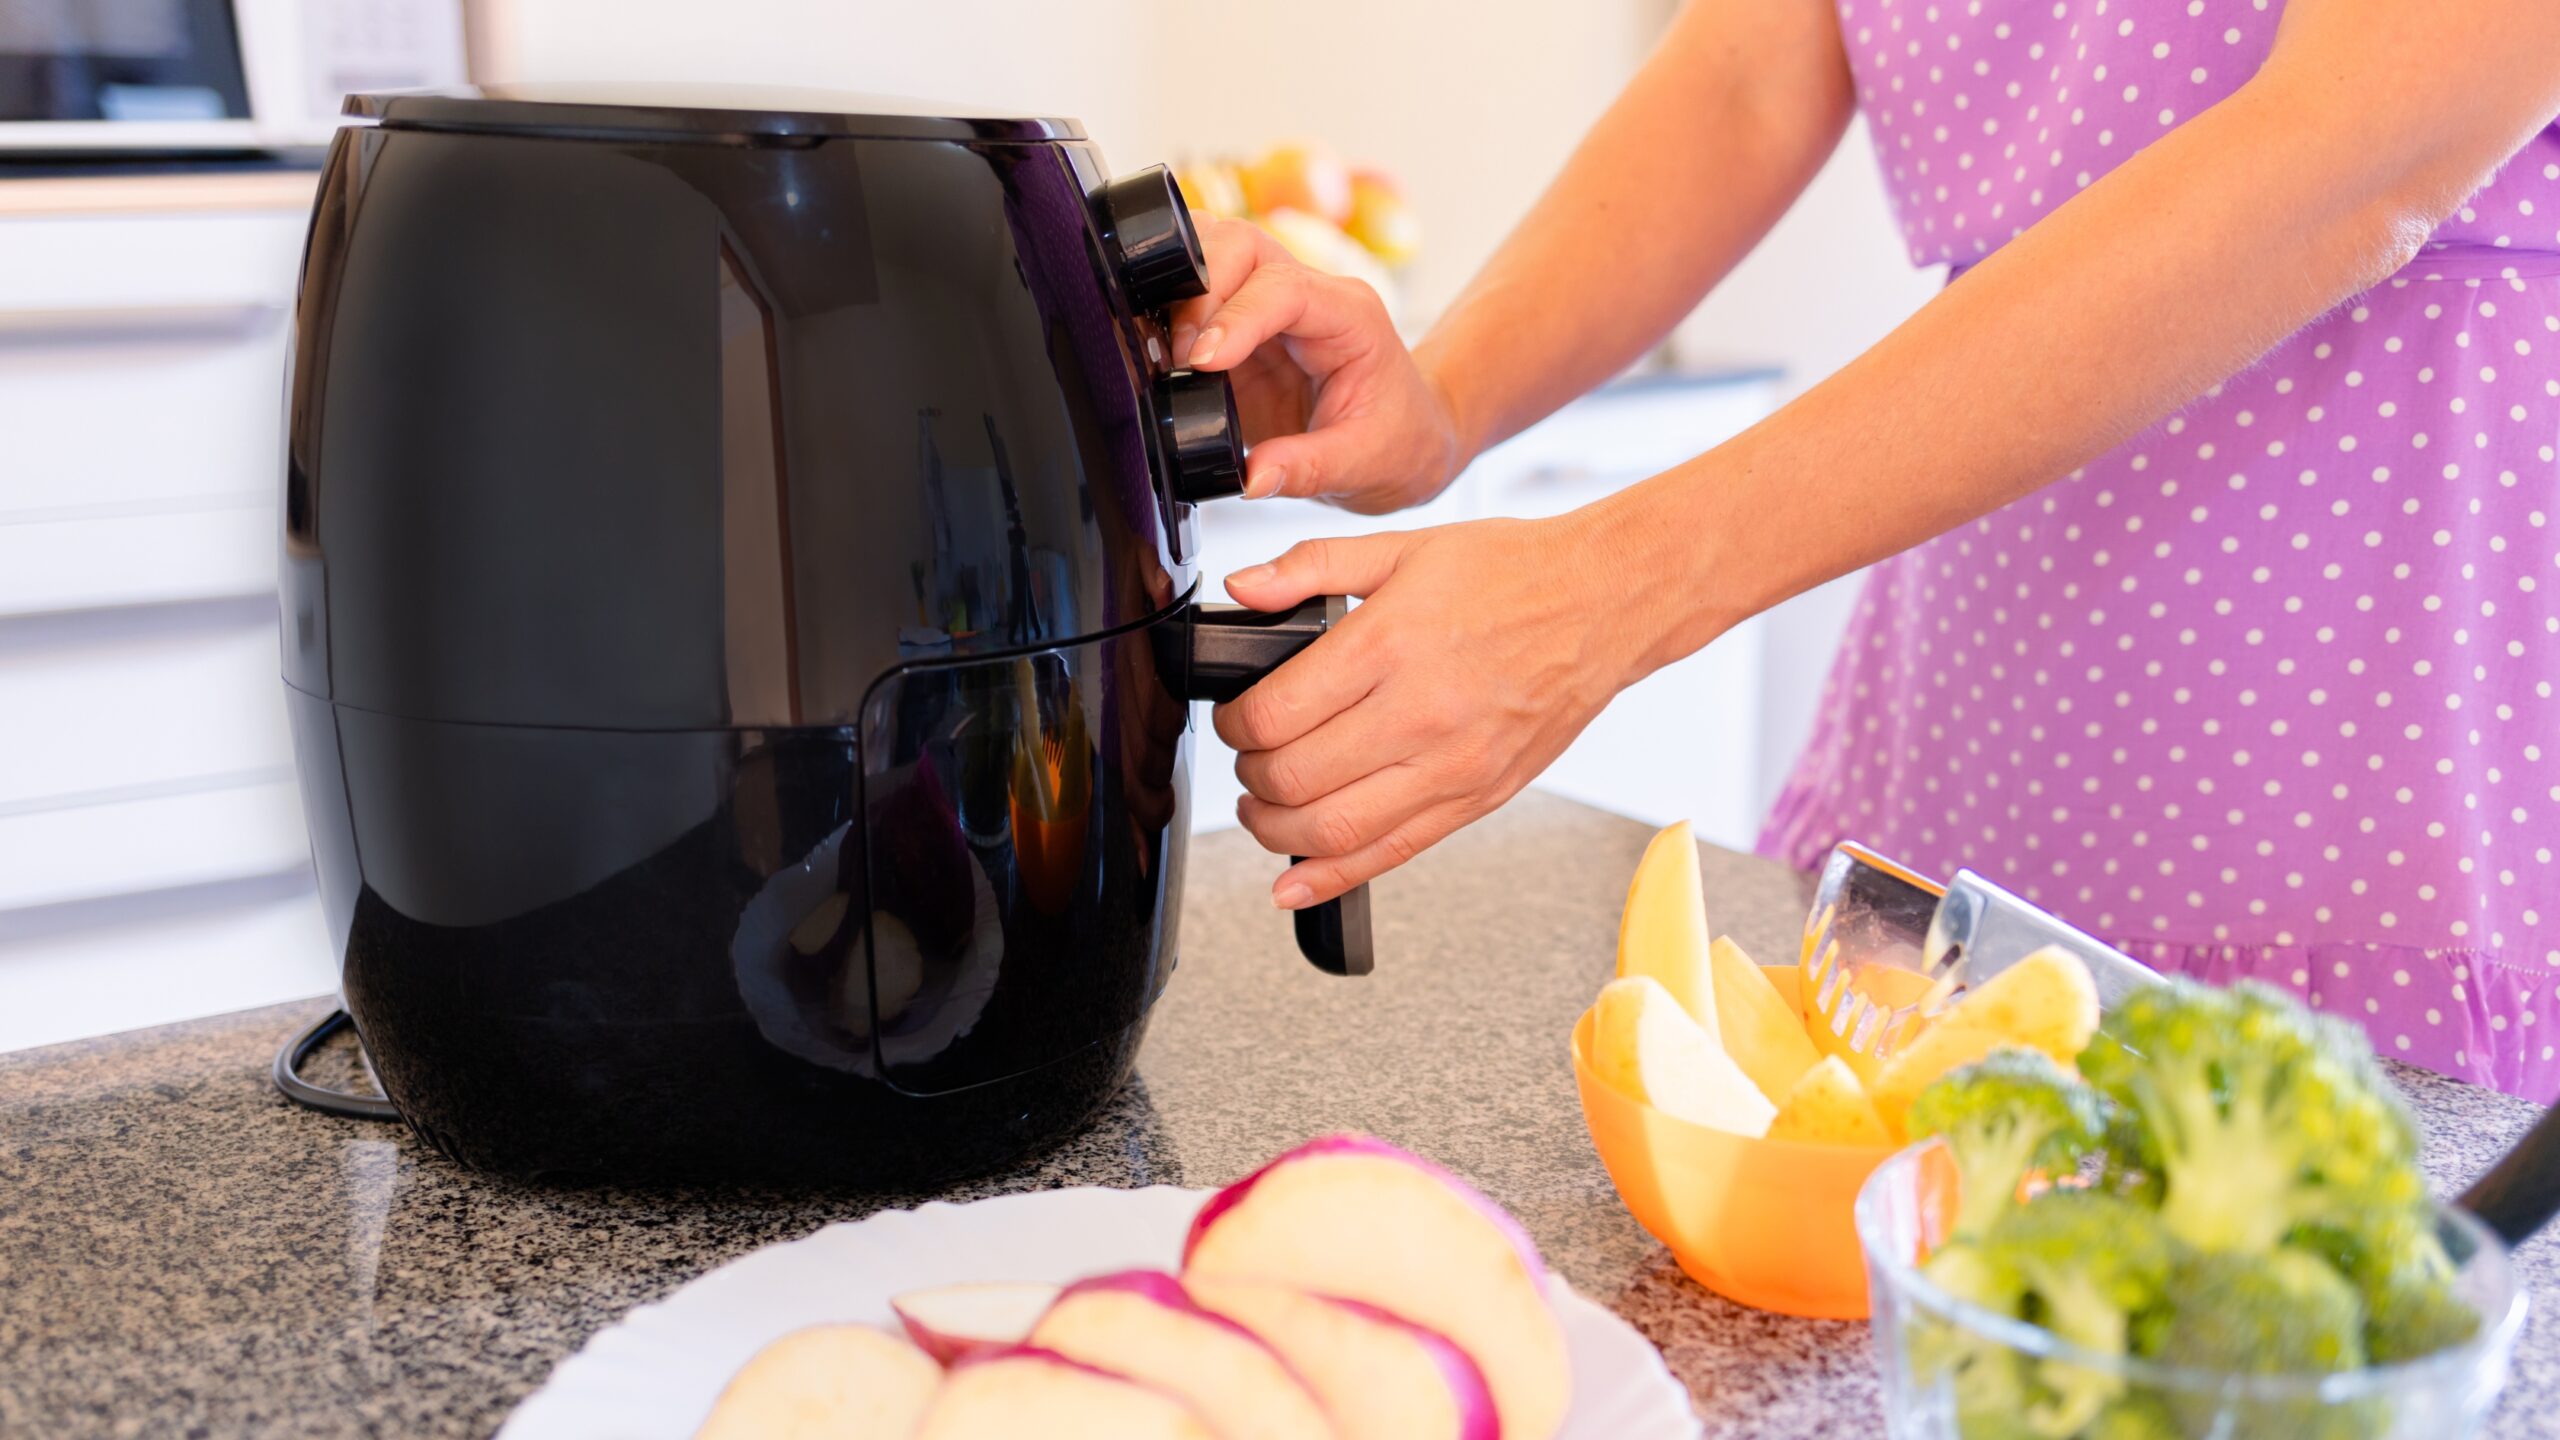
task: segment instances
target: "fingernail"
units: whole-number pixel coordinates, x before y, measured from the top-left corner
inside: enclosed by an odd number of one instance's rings
[[[1229,586],[1243,585],[1249,587],[1259,586],[1269,581],[1273,575],[1273,568],[1268,564],[1257,564],[1231,573],[1228,578]]]
[[[1244,499],[1262,499],[1275,495],[1281,490],[1286,474],[1286,467],[1276,464],[1265,468],[1258,476],[1250,477],[1242,494]]]
[[[1188,353],[1188,363],[1194,367],[1204,364],[1213,358],[1222,337],[1222,331],[1216,327],[1210,327],[1202,330],[1194,340]]]
[[[1299,881],[1283,879],[1275,888],[1273,898],[1276,907],[1285,910],[1297,910],[1305,908],[1313,902],[1313,896],[1310,887]]]

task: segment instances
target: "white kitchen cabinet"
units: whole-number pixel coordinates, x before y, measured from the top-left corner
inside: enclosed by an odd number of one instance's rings
[[[287,328],[310,179],[269,174],[220,179],[0,183],[0,517],[0,1050],[313,993],[334,985],[291,762],[276,643],[274,550]],[[17,203],[80,188],[97,202]]]
[[[1496,516],[1530,518],[1563,514],[1711,448],[1767,414],[1778,398],[1778,376],[1764,369],[1624,379],[1574,403],[1483,456],[1431,505],[1390,517],[1364,517],[1304,501],[1224,502],[1203,511],[1203,583],[1211,597],[1223,597],[1223,576],[1304,540]],[[1747,848],[1757,827],[1766,765],[1760,698],[1765,623],[1754,619],[1698,654],[1659,672],[1623,694],[1537,782],[1544,788],[1653,823],[1692,819],[1703,839]],[[1196,707],[1195,829],[1232,826],[1234,803],[1242,792],[1233,775],[1233,755],[1211,731],[1205,706]],[[1628,605],[1652,604],[1650,597],[1630,592]]]

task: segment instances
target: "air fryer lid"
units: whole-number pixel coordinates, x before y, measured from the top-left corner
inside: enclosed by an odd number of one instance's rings
[[[629,136],[747,142],[832,137],[957,140],[1072,140],[1085,138],[1079,122],[898,98],[818,89],[669,83],[506,85],[348,95],[343,108],[346,115],[375,119],[385,127],[577,138]]]

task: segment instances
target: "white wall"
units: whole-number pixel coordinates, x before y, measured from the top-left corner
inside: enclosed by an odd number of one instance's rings
[[[952,100],[1005,110],[1081,118],[1118,167],[1133,166],[1163,146],[1157,117],[1164,93],[1155,76],[1160,51],[1151,17],[1172,0],[605,0],[484,0],[473,17],[488,79],[694,81],[806,86]]]
[[[1319,136],[1350,161],[1382,166],[1402,179],[1425,227],[1425,251],[1403,278],[1407,314],[1427,318],[1446,306],[1526,210],[1641,60],[1669,7],[1660,0],[1607,0],[1597,3],[1484,0],[1467,5],[1359,0],[1298,0],[1285,4],[1157,0],[1165,60],[1156,80],[1167,89],[1163,127],[1174,156],[1250,155],[1276,138]]]

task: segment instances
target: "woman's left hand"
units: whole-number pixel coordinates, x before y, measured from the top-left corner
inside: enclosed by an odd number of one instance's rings
[[[1507,800],[1550,764],[1623,686],[1637,678],[1650,643],[1619,577],[1605,572],[1585,514],[1547,520],[1488,520],[1407,532],[1303,542],[1270,563],[1232,573],[1226,587],[1238,602],[1268,612],[1336,592],[1365,598],[1334,630],[1214,714],[1216,732],[1238,752],[1239,820],[1267,849],[1307,857],[1274,883],[1274,904],[1293,910],[1325,901],[1397,866]]]

